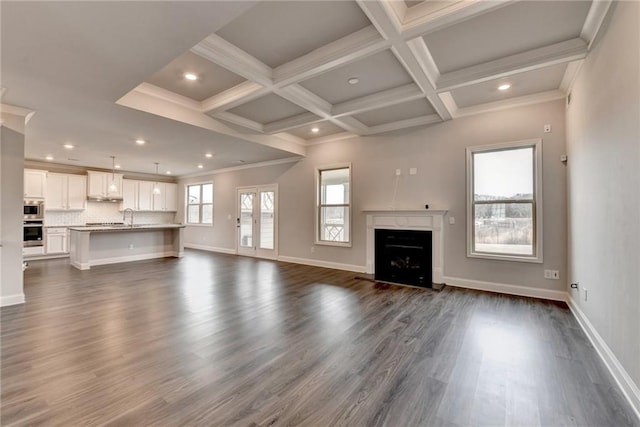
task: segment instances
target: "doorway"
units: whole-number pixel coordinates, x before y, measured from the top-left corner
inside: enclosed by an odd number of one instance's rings
[[[237,189],[237,254],[241,255],[272,259],[276,259],[278,255],[278,188],[276,184],[262,186],[248,187],[241,187]]]

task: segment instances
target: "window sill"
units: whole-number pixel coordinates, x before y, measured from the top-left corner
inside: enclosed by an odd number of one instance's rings
[[[352,247],[352,243],[350,242],[337,242],[321,241],[315,240],[315,245],[327,246],[342,247]]]
[[[471,258],[486,259],[504,261],[518,262],[535,263],[543,263],[542,256],[532,257],[513,255],[492,254],[486,253],[478,253],[468,252],[467,257]]]
[[[187,227],[213,227],[213,224],[200,224],[192,223],[188,223],[184,225]]]

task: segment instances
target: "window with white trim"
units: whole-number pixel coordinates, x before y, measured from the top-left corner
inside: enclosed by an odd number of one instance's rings
[[[211,225],[213,222],[213,183],[203,183],[201,184],[197,184],[187,185],[187,210],[186,212],[187,224],[200,224]]]
[[[541,140],[537,139],[496,145],[467,148],[468,242],[468,256],[473,257],[534,262],[542,262],[542,200],[541,167],[542,151]]]
[[[322,244],[340,246],[350,246],[351,190],[351,166],[347,164],[321,168],[317,169],[316,176],[317,197],[316,220],[317,227],[316,234],[316,244]]]

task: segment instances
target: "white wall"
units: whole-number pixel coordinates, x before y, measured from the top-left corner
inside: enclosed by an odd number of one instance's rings
[[[363,208],[387,208],[392,202],[396,167],[402,169],[395,208],[418,208],[428,203],[432,209],[449,209],[457,224],[445,226],[445,275],[450,277],[516,285],[564,292],[566,285],[566,188],[565,169],[558,158],[565,153],[564,101],[547,103],[464,118],[430,127],[371,137],[361,137],[309,147],[307,157],[300,162],[231,172],[181,180],[179,199],[184,200],[184,183],[214,180],[214,227],[186,227],[185,243],[233,250],[235,246],[235,189],[239,186],[279,183],[280,202],[280,256],[303,258],[365,267],[366,219]],[[544,233],[544,264],[471,259],[466,257],[465,147],[520,140],[543,137]],[[353,248],[314,246],[314,169],[319,166],[350,161],[353,167]],[[560,270],[561,280],[544,280],[543,273],[544,268]],[[552,124],[553,133],[543,134],[543,124]],[[418,174],[410,177],[407,170],[411,167],[418,167]],[[181,212],[178,220],[184,220]]]
[[[640,4],[636,2],[618,2],[611,13],[609,26],[586,60],[573,87],[570,105],[567,114],[569,213],[569,270],[571,280],[579,282],[580,292],[572,291],[571,295],[579,309],[612,352],[636,385],[636,408],[640,412],[640,394],[637,388],[640,383],[640,69]],[[584,300],[584,290],[588,290],[588,300]]]
[[[0,280],[0,306],[24,303],[22,262],[23,234],[23,214],[22,210],[23,200],[23,178],[24,136],[23,131],[24,117],[14,117],[8,118],[6,112],[1,116],[5,121],[0,128],[0,224],[1,261]]]

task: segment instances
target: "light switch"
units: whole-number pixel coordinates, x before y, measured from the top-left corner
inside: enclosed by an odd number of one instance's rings
[[[455,217],[451,216],[449,218],[449,223],[450,225],[454,225],[455,223]]]
[[[412,175],[416,175],[417,173],[417,168],[410,168],[409,170],[409,174]]]
[[[401,176],[401,169],[396,169],[395,171],[395,175],[397,176]]]

